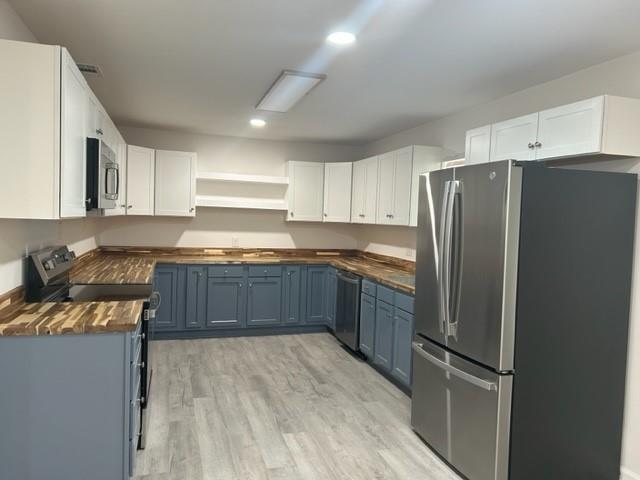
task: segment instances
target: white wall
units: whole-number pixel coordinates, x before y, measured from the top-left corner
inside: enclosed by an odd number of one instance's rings
[[[463,111],[396,134],[366,145],[366,154],[371,155],[385,152],[410,144],[421,144],[436,145],[458,152],[464,151],[465,134],[466,130],[491,123],[602,94],[610,94],[640,98],[640,51],[513,94]],[[627,390],[622,468],[624,480],[640,480],[640,217],[637,226],[637,248],[634,264],[634,279],[630,339]],[[403,252],[412,241],[415,246],[415,235],[412,229],[393,231],[374,229],[363,233],[358,244],[363,248],[385,254]],[[584,168],[626,171],[640,174],[640,160],[631,160],[585,165]]]
[[[280,211],[211,208],[198,207],[195,218],[142,217],[102,219],[104,228],[100,236],[100,245],[122,245],[224,247],[232,247],[234,237],[240,247],[289,248],[356,248],[358,227],[353,225],[291,222],[285,222],[285,213]],[[198,152],[198,168],[202,171],[208,171],[273,175],[284,175],[286,162],[290,160],[313,161],[349,161],[359,159],[362,153],[362,147],[309,143],[282,142],[209,135],[202,135],[133,127],[119,127],[127,143],[159,149],[194,151]],[[250,189],[255,187],[247,186],[246,196],[251,196]]]
[[[4,39],[20,41],[33,42],[37,41],[33,34],[17,14],[6,0],[0,0],[0,39]]]

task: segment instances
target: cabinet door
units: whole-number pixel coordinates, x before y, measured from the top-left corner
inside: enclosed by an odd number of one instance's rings
[[[351,216],[351,200],[352,170],[353,164],[350,162],[343,162],[339,163],[325,163],[324,178],[324,204],[323,221],[328,222],[350,222]]]
[[[378,194],[376,223],[381,224],[390,224],[392,214],[394,207],[393,203],[394,199],[394,187],[395,183],[394,179],[395,171],[395,154],[392,152],[379,156]]]
[[[337,270],[332,267],[328,267],[327,273],[326,302],[326,324],[331,330],[335,331],[336,310],[337,296]]]
[[[410,217],[410,210],[412,175],[412,165],[413,147],[408,147],[380,156],[379,164],[378,189],[377,223],[391,225],[409,225]]]
[[[317,324],[324,324],[326,321],[326,284],[327,266],[309,266],[307,270],[306,295],[307,296],[306,307],[306,323]]]
[[[390,224],[395,225],[409,225],[410,219],[410,213],[411,193],[413,170],[413,147],[410,146],[397,151],[396,154],[394,169],[394,190],[393,209]]]
[[[246,288],[244,278],[239,278],[210,277],[208,280],[207,297],[207,326],[213,328],[240,328],[245,326],[246,306]]]
[[[283,309],[282,316],[285,324],[296,324],[300,323],[300,315],[301,279],[301,266],[286,266],[283,271]]]
[[[187,271],[186,300],[186,318],[185,325],[187,329],[196,329],[203,328],[206,320],[207,296],[207,271],[205,266],[188,266]]]
[[[86,122],[88,95],[86,84],[82,75],[66,50],[62,48],[61,119],[61,147],[60,170],[60,218],[86,216]]]
[[[481,163],[486,163],[490,161],[491,129],[491,125],[487,125],[466,132],[465,153],[465,165]]]
[[[197,155],[192,152],[181,152],[156,150],[155,161],[155,216],[195,216],[196,161]]]
[[[154,282],[154,290],[160,293],[161,301],[159,308],[157,309],[154,326],[156,330],[176,330],[178,326],[177,302],[178,288],[178,267],[171,265],[160,265],[156,267]]]
[[[374,359],[374,363],[384,370],[389,371],[391,370],[393,350],[393,318],[394,314],[393,310],[393,306],[377,299],[376,307]]]
[[[412,355],[411,344],[413,336],[413,315],[395,307],[393,323],[393,340],[394,338],[393,348],[392,375],[402,383],[408,386],[411,384],[411,369]]]
[[[378,156],[369,158],[353,163],[353,179],[352,194],[351,223],[375,223],[377,210],[378,184]]]
[[[287,219],[291,221],[323,221],[324,164],[313,162],[301,162],[293,161],[288,164],[289,175],[288,200],[288,212]]]
[[[538,142],[536,150],[536,159],[542,159],[578,155],[598,152],[601,150],[604,110],[604,96],[591,99],[539,112]]]
[[[537,138],[538,126],[538,113],[535,113],[491,125],[490,160],[495,161],[510,159],[523,160],[535,160],[535,143]]]
[[[248,326],[272,325],[279,325],[281,322],[281,311],[282,281],[280,277],[261,277],[259,278],[249,278],[248,282],[249,286],[248,295],[247,320]]]
[[[376,311],[375,298],[369,295],[362,293],[361,298],[360,325],[360,350],[367,358],[373,358],[374,354],[375,330],[375,319]]]
[[[152,149],[129,145],[127,151],[127,215],[154,215],[154,210],[155,168],[155,151]]]

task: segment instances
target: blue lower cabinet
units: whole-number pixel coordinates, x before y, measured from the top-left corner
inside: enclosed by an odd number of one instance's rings
[[[301,300],[302,284],[301,280],[302,266],[285,266],[283,270],[283,276],[282,315],[283,323],[289,325],[295,325],[301,323]]]
[[[306,297],[306,311],[305,322],[309,324],[326,324],[326,286],[327,266],[307,266]]]
[[[374,363],[382,369],[387,371],[391,371],[393,350],[393,337],[394,327],[393,323],[394,313],[394,307],[384,301],[376,300],[376,315],[374,340]]]
[[[223,277],[209,277],[207,288],[207,305],[206,324],[208,328],[239,328],[245,326],[247,299],[247,288],[245,279],[242,277],[227,278]]]
[[[326,291],[325,295],[326,301],[326,324],[330,329],[335,331],[337,292],[337,270],[333,267],[328,267],[326,277]]]
[[[375,329],[376,311],[376,302],[375,298],[369,295],[362,293],[361,297],[360,318],[360,351],[368,358],[372,359],[374,355]]]
[[[408,386],[411,384],[411,375],[412,355],[411,344],[413,337],[413,327],[414,319],[412,314],[396,307],[394,311],[393,328],[393,348],[392,375],[402,383]]]
[[[161,304],[157,310],[154,325],[154,330],[176,330],[178,327],[178,265],[160,265],[156,267],[154,278],[154,290],[160,293],[161,299]]]
[[[247,326],[280,325],[282,320],[281,316],[282,312],[281,304],[282,290],[282,282],[281,277],[249,278],[248,285]]]
[[[206,322],[207,312],[207,267],[203,266],[188,266],[186,274],[186,304],[185,329],[199,329],[204,328]]]

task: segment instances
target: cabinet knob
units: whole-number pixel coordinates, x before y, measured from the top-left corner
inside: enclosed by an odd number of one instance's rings
[[[359,217],[363,218],[366,216],[363,214],[359,214]]]
[[[126,208],[127,206],[125,204],[121,204],[120,207],[121,208]]]
[[[537,141],[536,141],[534,145],[535,145],[536,148],[540,148],[542,146],[541,142]]]
[[[131,209],[133,206],[134,205],[129,205],[128,204],[127,209]]]
[[[294,213],[292,210],[290,213],[291,218],[292,217],[294,217]]]
[[[530,142],[528,144],[528,148],[531,149],[533,149],[535,147],[534,143]]]
[[[96,129],[96,134],[101,135],[103,135],[103,130],[101,128],[97,128],[99,129]]]
[[[189,211],[192,212],[195,210],[194,206],[193,208],[192,206]]]
[[[291,276],[291,272],[287,272],[287,275],[290,276]]]
[[[325,218],[326,217],[329,215],[326,213],[323,214]]]

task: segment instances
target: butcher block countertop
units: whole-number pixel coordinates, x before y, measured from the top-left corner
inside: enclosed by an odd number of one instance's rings
[[[71,272],[71,281],[75,284],[151,284],[153,280],[153,271],[156,263],[181,264],[326,264],[357,274],[393,288],[413,294],[415,289],[413,283],[406,280],[415,274],[415,266],[414,262],[353,250],[268,249],[235,249],[161,248],[139,249],[127,247],[102,247],[92,255],[81,259]]]
[[[326,264],[357,274],[393,288],[414,294],[413,277],[416,265],[412,262],[353,250],[265,249],[236,249],[162,248],[102,247],[79,257],[70,274],[71,284],[152,284],[155,265],[159,263],[200,264],[256,264]],[[139,321],[143,305],[142,300],[96,302],[46,303],[24,303],[22,287],[0,296],[0,336],[77,334],[133,331]]]

